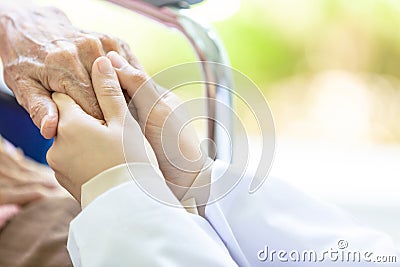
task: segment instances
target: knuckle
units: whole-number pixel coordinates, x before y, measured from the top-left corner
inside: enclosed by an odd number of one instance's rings
[[[59,64],[69,64],[76,61],[77,59],[77,53],[76,49],[73,45],[69,44],[64,44],[63,46],[52,51],[47,54],[45,59],[46,67],[50,68],[59,66]]]
[[[116,38],[110,35],[104,34],[99,37],[101,42],[104,47],[109,48],[106,50],[113,50],[117,52],[119,51],[120,43],[119,39]]]
[[[54,91],[65,93],[69,93],[69,89],[74,88],[80,88],[84,91],[87,90],[91,90],[91,82],[88,75],[87,71],[79,64],[80,60],[76,49],[71,49],[63,50],[61,49],[57,51],[53,51],[47,55],[45,62],[46,69],[45,72],[47,73],[48,81],[49,88]]]
[[[91,91],[93,90],[91,82],[85,76],[70,72],[67,72],[59,77],[58,82],[58,86],[63,89],[65,93],[66,93],[74,98],[78,95],[83,98],[89,99],[88,98],[92,97]]]
[[[96,37],[90,35],[86,35],[82,40],[81,43],[81,48],[82,46],[85,50],[86,51],[94,51],[97,53],[103,49],[102,43],[100,39]]]

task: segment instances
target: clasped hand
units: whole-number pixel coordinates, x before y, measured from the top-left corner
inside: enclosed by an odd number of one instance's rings
[[[98,119],[102,119],[103,115],[94,94],[90,76],[93,62],[99,57],[110,51],[116,51],[125,57],[132,64],[138,68],[138,62],[130,51],[129,46],[119,39],[103,34],[81,30],[73,26],[64,13],[56,8],[37,7],[24,0],[17,0],[13,1],[0,1],[0,54],[4,67],[4,78],[7,85],[13,92],[18,102],[27,110],[36,126],[41,129],[41,134],[46,138],[52,138],[56,133],[58,118],[57,108],[51,97],[52,92],[64,93],[72,97],[82,108],[85,112]]]
[[[192,128],[186,128],[181,132],[181,136],[174,152],[174,162],[170,162],[163,148],[161,136],[162,129],[171,132],[177,132],[184,123],[184,118],[174,117],[173,124],[165,124],[167,117],[171,115],[174,108],[181,101],[174,94],[167,92],[149,80],[147,74],[143,71],[130,65],[125,59],[115,52],[109,52],[106,57],[102,56],[95,61],[92,67],[91,76],[95,95],[105,120],[98,119],[86,113],[69,95],[58,93],[53,93],[52,98],[57,105],[59,113],[59,121],[55,140],[47,155],[48,164],[52,167],[59,182],[79,201],[82,185],[101,172],[109,168],[126,162],[125,156],[126,149],[131,149],[129,161],[148,163],[160,168],[176,197],[180,199],[192,184],[206,159],[205,154],[199,149],[200,145],[195,132]],[[133,99],[133,103],[137,113],[137,121],[129,112],[121,86]],[[178,168],[180,161],[189,159],[192,163],[188,171]],[[123,138],[123,134],[129,133],[129,138]]]

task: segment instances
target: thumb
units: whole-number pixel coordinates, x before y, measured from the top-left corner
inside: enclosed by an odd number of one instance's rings
[[[105,120],[107,124],[115,122],[122,124],[127,110],[127,106],[118,79],[117,75],[114,70],[109,59],[103,56],[97,59],[94,63],[92,69],[92,82],[94,90]]]
[[[166,92],[161,90],[154,85],[147,75],[142,69],[138,69],[132,66],[121,56],[117,52],[112,51],[107,54],[107,56],[111,61],[117,73],[118,77],[122,87],[127,90],[128,94],[132,99],[136,108],[143,114],[149,114],[154,107],[160,100]]]
[[[37,82],[33,80],[21,80],[15,84],[20,88],[16,91],[26,92],[21,94],[15,94],[18,101],[28,112],[32,120],[37,127],[40,128],[40,131],[43,137],[49,139],[55,136],[57,127],[58,119],[57,107],[51,98],[50,93],[41,85]]]
[[[75,120],[82,117],[83,116],[90,118],[92,117],[85,113],[82,109],[72,98],[65,94],[61,93],[53,93],[52,96],[53,101],[56,103],[59,111],[59,118],[60,124],[72,119],[73,120]]]

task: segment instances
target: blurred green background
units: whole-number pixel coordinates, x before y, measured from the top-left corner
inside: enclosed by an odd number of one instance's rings
[[[285,0],[279,1],[257,0],[246,0],[241,2],[240,8],[236,13],[222,21],[215,21],[213,24],[222,38],[229,53],[233,66],[244,72],[258,84],[267,85],[299,73],[311,73],[327,68],[342,68],[353,71],[364,71],[397,76],[400,63],[396,58],[400,58],[399,16],[400,2],[395,0]],[[129,12],[104,1],[88,0],[84,1],[74,0],[67,1],[35,0],[39,3],[59,6],[66,12],[75,25],[116,35],[128,41],[151,72],[163,67],[191,59],[189,50],[178,36],[166,33],[164,28]]]
[[[399,100],[400,36],[399,32],[400,16],[400,2],[396,0],[282,0],[278,1],[266,0],[208,0],[205,5],[214,3],[208,11],[197,12],[210,21],[220,35],[226,47],[233,67],[244,73],[256,83],[269,101],[275,120],[278,135],[312,139],[319,138],[336,141],[386,143],[400,143],[400,125],[397,121],[400,115]],[[63,1],[35,0],[39,3],[58,6],[65,11],[74,24],[84,29],[109,33],[127,41],[148,72],[152,74],[176,64],[192,61],[196,59],[190,47],[180,34],[143,17],[104,1],[88,0],[84,1],[76,0]],[[226,4],[218,5],[218,1]]]

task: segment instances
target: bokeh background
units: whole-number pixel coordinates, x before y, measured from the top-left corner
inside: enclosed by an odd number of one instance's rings
[[[210,0],[194,8],[192,12],[213,25],[222,39],[228,52],[233,67],[244,73],[257,84],[269,103],[275,120],[277,143],[275,161],[270,173],[284,179],[314,196],[341,206],[362,222],[387,232],[400,244],[400,234],[398,228],[400,224],[400,79],[400,0]],[[109,33],[127,41],[148,72],[153,74],[173,65],[196,60],[190,46],[178,32],[166,28],[143,17],[104,1],[88,0],[63,0],[55,1],[35,0],[40,4],[57,6],[64,10],[75,25],[85,29]],[[256,151],[259,140],[252,121],[244,112],[242,117],[251,134],[251,143]]]

